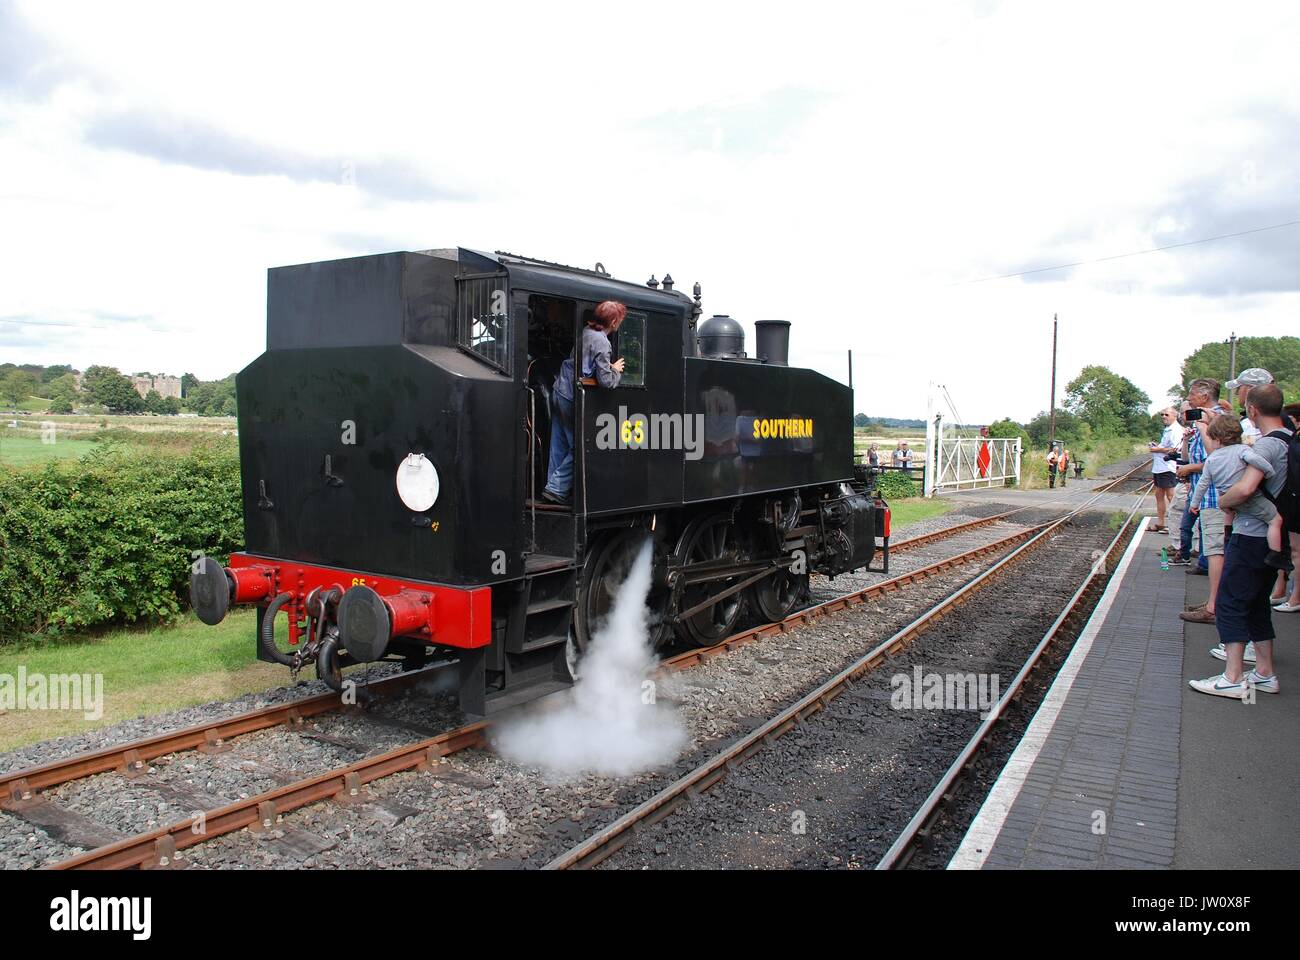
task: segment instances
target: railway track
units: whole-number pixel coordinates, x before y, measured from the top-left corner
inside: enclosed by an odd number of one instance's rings
[[[17,810],[37,800],[40,792],[80,779],[102,773],[116,771],[126,776],[137,776],[151,760],[189,750],[210,753],[227,750],[233,738],[282,725],[295,725],[311,717],[343,709],[346,705],[338,694],[332,691],[285,703],[274,705],[106,748],[0,774],[0,809]],[[388,696],[409,688],[440,668],[435,667],[384,678],[364,687],[371,696]]]
[[[346,802],[362,799],[365,784],[401,771],[424,769],[441,758],[463,750],[484,746],[487,720],[465,726],[297,782],[272,789],[151,831],[91,850],[53,865],[53,869],[120,869],[134,867],[174,866],[185,849],[240,829],[271,829],[285,814],[328,798]],[[894,592],[1027,540],[1038,528],[1029,528],[801,611],[780,622],[764,624],[745,630],[712,647],[694,649],[665,660],[660,667],[665,672],[685,670],[725,654],[745,644],[797,629],[815,620]],[[87,768],[72,758],[60,765],[69,773]],[[124,756],[135,748],[130,744],[104,752]],[[196,738],[198,730],[175,734],[188,743]],[[11,804],[12,812],[23,813],[23,803]],[[41,779],[48,784],[55,774],[48,770]],[[26,803],[40,802],[39,798],[28,797]],[[108,757],[95,764],[104,768]]]
[[[965,776],[1013,703],[1019,699],[1028,680],[1041,665],[1048,650],[1066,631],[1068,626],[1080,619],[1079,614],[1098,593],[1106,571],[1113,569],[1118,556],[1123,553],[1130,537],[1140,531],[1141,524],[1134,521],[1149,488],[1148,484],[1101,557],[1038,642],[1013,680],[878,863],[876,869],[904,869],[930,840],[932,828],[952,802]]]
[[[1054,521],[1037,528],[1031,538],[831,678],[592,836],[549,861],[547,869],[592,868],[617,853],[639,832],[644,832],[682,806],[722,782],[743,763],[830,706],[833,701],[923,635],[934,624],[1006,574],[1100,496]],[[959,774],[977,750],[996,718],[982,725],[949,769],[891,848],[892,862],[905,862],[906,851],[925,841],[925,830],[950,792]],[[999,716],[1021,687],[1024,679],[1095,579],[1101,564],[1094,564],[1091,572],[1016,677],[1011,693],[999,700]],[[1145,498],[1145,489],[1119,532],[1111,542],[1108,553],[1118,548],[1131,530],[1131,521]],[[1117,478],[1116,485],[1129,477]]]
[[[188,819],[91,850],[55,865],[59,868],[110,868],[175,865],[187,847],[242,828],[267,829],[291,811],[331,797],[345,802],[362,797],[367,783],[403,770],[420,769],[451,753],[483,745],[486,722],[461,727],[207,811]],[[338,709],[339,697],[331,693],[276,706],[24,770],[13,771],[0,777],[0,804],[19,815],[41,801],[41,792],[82,777],[115,770],[130,775],[143,769],[149,760],[182,750],[218,752],[228,748],[231,738],[285,724],[300,724],[305,718]],[[793,630],[811,622],[1028,541],[1053,524],[1040,524],[797,612],[782,622],[762,624],[741,632],[714,647],[695,649],[664,661],[664,671],[685,670],[756,640]],[[930,542],[976,527],[991,525],[1021,511],[1015,510],[947,528],[903,543]],[[407,688],[429,671],[420,671],[389,678],[371,685],[373,691],[385,695]],[[203,822],[203,830],[195,831],[196,822]]]

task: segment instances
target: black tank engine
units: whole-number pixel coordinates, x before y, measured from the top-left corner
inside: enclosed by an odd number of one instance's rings
[[[641,285],[617,281],[601,269],[586,270],[505,254],[457,248],[387,254],[270,269],[266,351],[236,377],[246,549],[223,566],[208,558],[194,564],[191,581],[192,604],[204,622],[219,623],[232,603],[259,605],[258,656],[299,669],[308,662],[336,689],[348,664],[399,658],[412,667],[436,658],[458,660],[461,709],[479,716],[567,685],[637,550],[649,538],[654,552],[649,621],[655,644],[714,645],[734,632],[744,610],[771,621],[785,618],[804,601],[810,571],[833,575],[870,566],[880,538],[887,567],[889,514],[854,470],[851,389],[813,371],[787,366],[789,323],[759,322],[755,357],[746,356],[743,328],[728,316],[701,320],[699,285],[690,297],[665,280]],[[539,497],[546,480],[554,378],[597,305],[615,299],[629,310],[610,344],[626,365],[618,387],[575,389],[573,506],[555,506]]]

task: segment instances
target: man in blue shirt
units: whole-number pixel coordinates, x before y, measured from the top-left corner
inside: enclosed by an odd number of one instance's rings
[[[1222,571],[1225,542],[1224,517],[1219,507],[1218,492],[1211,484],[1203,491],[1199,515],[1188,509],[1183,520],[1186,524],[1188,514],[1199,524],[1201,548],[1196,568],[1189,569],[1189,573],[1203,573],[1209,576],[1209,593],[1206,603],[1192,610],[1181,613],[1179,617],[1188,622],[1211,624],[1215,622],[1215,603]],[[1195,380],[1189,389],[1189,403],[1201,412],[1200,420],[1190,421],[1193,429],[1188,442],[1188,464],[1178,468],[1179,478],[1190,477],[1194,496],[1199,485],[1206,455],[1204,444],[1204,432],[1211,420],[1219,414],[1217,404],[1220,392],[1219,382],[1210,378]]]

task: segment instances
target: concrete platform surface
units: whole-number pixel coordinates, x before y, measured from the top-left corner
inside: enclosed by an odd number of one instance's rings
[[[1208,654],[1218,640],[1213,627],[1186,624],[1177,617],[1186,604],[1205,599],[1208,578],[1188,575],[1184,566],[1160,570],[1159,549],[1168,539],[1143,530],[1126,552],[1090,620],[952,860],[949,868],[1295,868],[1300,860],[1300,614],[1275,614],[1277,670],[1282,691],[1279,695],[1258,694],[1254,704],[1208,696],[1189,689],[1187,679],[1218,674],[1223,664]]]

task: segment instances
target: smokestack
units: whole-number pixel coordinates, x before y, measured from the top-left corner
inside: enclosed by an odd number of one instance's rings
[[[790,328],[790,322],[782,320],[762,320],[755,322],[756,338],[755,350],[756,356],[761,362],[777,366],[788,366],[788,359]]]

